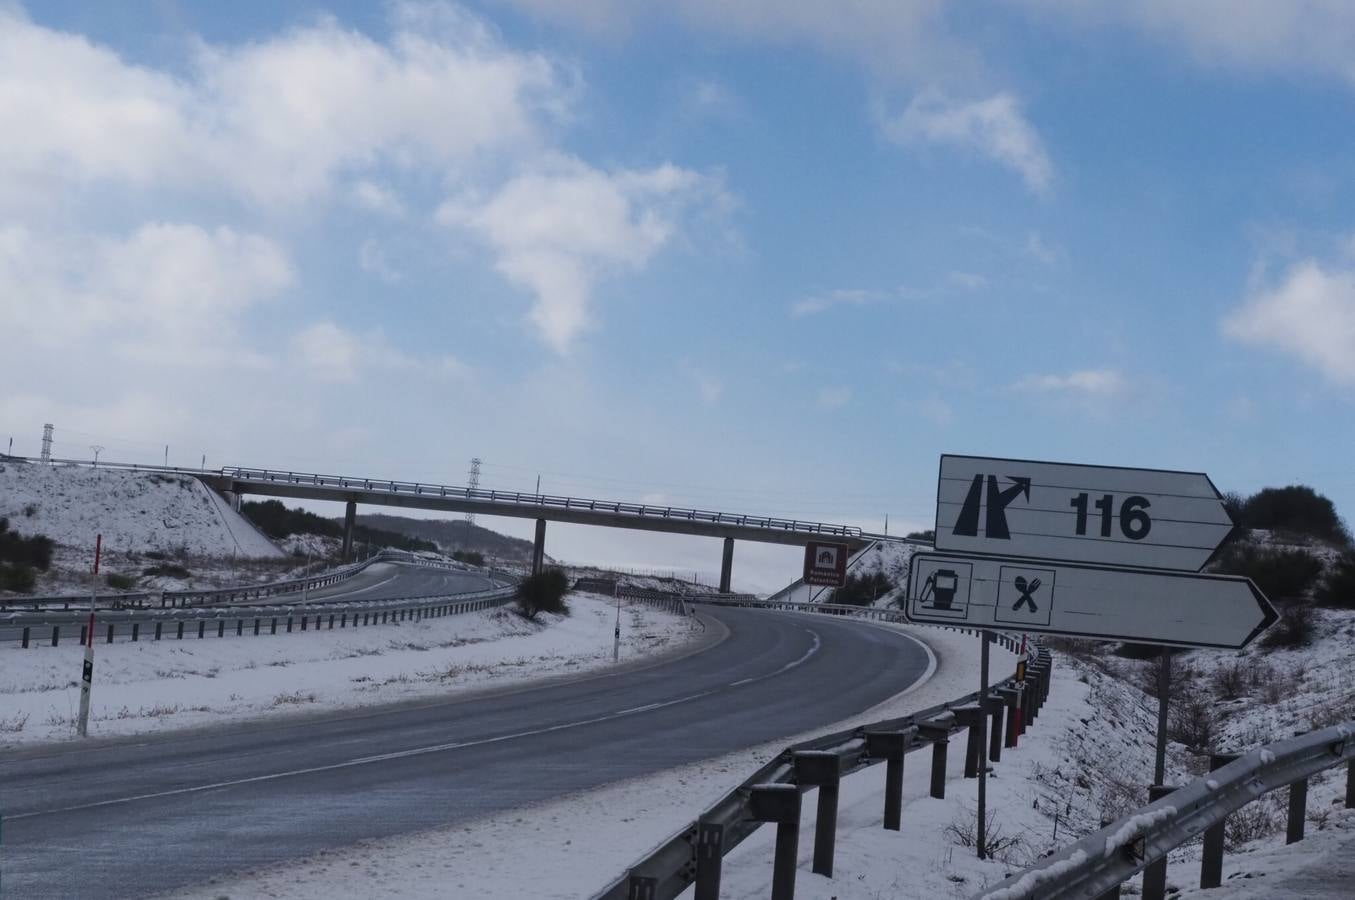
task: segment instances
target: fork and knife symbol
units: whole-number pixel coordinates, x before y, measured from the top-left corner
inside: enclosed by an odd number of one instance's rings
[[[1032,613],[1037,612],[1037,606],[1032,596],[1035,591],[1040,587],[1042,581],[1038,578],[1034,578],[1029,581],[1023,576],[1016,576],[1012,583],[1020,593],[1020,597],[1012,607],[1013,611],[1020,611],[1023,606],[1028,604]]]

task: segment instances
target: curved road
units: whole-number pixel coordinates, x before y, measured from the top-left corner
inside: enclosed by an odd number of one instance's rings
[[[6,897],[137,897],[369,838],[447,825],[482,814],[708,758],[840,720],[888,698],[923,676],[930,662],[923,646],[905,635],[850,620],[731,608],[705,609],[709,639],[700,651],[640,668],[451,700],[146,738],[109,740],[16,751],[0,757],[1,860]]]

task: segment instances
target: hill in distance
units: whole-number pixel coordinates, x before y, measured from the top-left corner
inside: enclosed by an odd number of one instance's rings
[[[359,514],[356,520],[357,524],[382,531],[398,533],[408,537],[431,541],[448,553],[457,550],[477,551],[490,558],[527,562],[531,560],[533,545],[530,541],[510,537],[478,525],[468,526],[464,519],[449,520],[439,519],[420,519],[384,514]]]

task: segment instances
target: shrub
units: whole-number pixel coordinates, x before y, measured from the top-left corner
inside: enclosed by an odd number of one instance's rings
[[[452,557],[456,560],[473,566],[482,567],[484,564],[484,557],[482,553],[477,551],[458,550],[453,552]]]
[[[1248,542],[1239,542],[1227,548],[1214,565],[1215,570],[1225,574],[1245,576],[1251,578],[1266,596],[1274,601],[1294,600],[1307,596],[1323,570],[1321,560],[1307,551],[1299,548],[1279,549],[1264,547]]]
[[[1242,507],[1240,524],[1250,528],[1259,528],[1297,532],[1344,546],[1349,545],[1352,539],[1344,524],[1340,519],[1331,500],[1302,485],[1293,485],[1282,488],[1266,488],[1248,498]]]
[[[1203,750],[1212,746],[1216,729],[1213,700],[1203,692],[1194,690],[1181,690],[1173,700],[1169,710],[1168,737],[1191,748]]]
[[[36,583],[36,575],[32,567],[0,564],[0,590],[25,594],[30,593],[34,590]]]
[[[527,577],[518,585],[517,602],[521,613],[526,619],[534,621],[541,612],[551,612],[567,615],[569,610],[564,598],[569,589],[567,577],[562,569],[546,569],[539,573]]]
[[[125,591],[130,590],[135,586],[136,580],[134,576],[118,573],[109,573],[104,577],[107,584],[111,589]]]
[[[1294,648],[1306,646],[1311,642],[1315,634],[1316,626],[1314,609],[1310,603],[1299,601],[1281,605],[1279,620],[1263,633],[1261,645],[1268,648]]]
[[[166,563],[158,565],[151,566],[144,569],[142,574],[145,576],[161,576],[179,578],[187,578],[191,577],[191,572],[183,566],[176,563]]]
[[[1330,566],[1322,583],[1316,591],[1316,598],[1322,605],[1349,608],[1355,608],[1355,551],[1348,551],[1343,554]]]
[[[46,571],[51,565],[53,544],[50,538],[39,535],[24,537],[10,530],[8,519],[0,517],[0,590],[31,594],[36,584],[36,570]]]
[[[891,590],[894,584],[882,573],[878,572],[868,575],[848,576],[844,587],[835,589],[832,596],[832,603],[862,607],[870,606],[874,600]]]

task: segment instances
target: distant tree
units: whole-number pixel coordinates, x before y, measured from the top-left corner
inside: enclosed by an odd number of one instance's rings
[[[1319,494],[1310,487],[1301,485],[1292,485],[1281,488],[1265,488],[1247,499],[1241,509],[1240,524],[1247,528],[1289,531],[1321,539],[1342,546],[1348,546],[1351,542],[1350,534],[1339,517],[1331,500]]]
[[[913,539],[929,541],[935,541],[935,532],[932,528],[927,530],[915,531],[910,533],[905,536],[909,539]]]
[[[288,508],[278,500],[268,500],[263,502],[247,501],[242,506],[242,512],[268,536],[280,540],[295,534],[309,534],[340,539],[343,534],[343,525],[299,508]],[[378,529],[359,524],[354,527],[354,539],[375,545],[417,552],[438,552],[438,546],[430,541]]]
[[[464,550],[455,550],[452,555],[455,560],[474,566],[481,567],[484,565],[484,556],[481,552]]]
[[[877,572],[867,575],[848,575],[845,586],[834,590],[831,603],[855,606],[869,606],[876,599],[892,589],[893,585],[883,573]]]
[[[563,570],[551,568],[527,577],[518,584],[517,603],[521,614],[526,618],[535,621],[540,612],[551,612],[568,615],[569,610],[564,598],[569,591],[568,578]]]
[[[1355,550],[1348,550],[1331,564],[1322,583],[1317,590],[1316,598],[1319,603],[1327,606],[1355,608]]]
[[[1323,571],[1321,559],[1300,548],[1281,549],[1262,546],[1246,541],[1230,544],[1210,568],[1223,574],[1249,577],[1267,597],[1276,601],[1306,599]]]
[[[36,582],[36,570],[48,571],[52,560],[53,543],[49,537],[38,535],[25,537],[11,530],[7,518],[0,517],[0,590],[28,593],[34,589]]]

